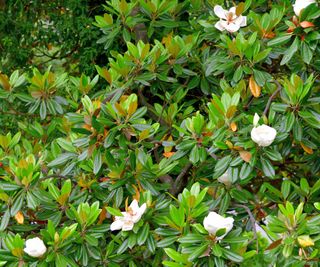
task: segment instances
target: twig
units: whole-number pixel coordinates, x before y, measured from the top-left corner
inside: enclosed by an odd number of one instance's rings
[[[111,100],[118,91],[118,89],[117,89],[113,91],[106,97],[106,98],[102,100],[102,104],[105,104]]]
[[[279,82],[276,80],[271,81],[277,85],[277,88],[269,98],[269,99],[266,106],[264,111],[263,114],[265,116],[267,116],[267,114],[271,105],[272,101],[275,97],[280,91],[281,90],[281,86]]]
[[[140,104],[147,107],[149,115],[153,120],[158,121],[161,125],[168,126],[167,122],[160,117],[158,117],[156,112],[155,111],[153,106],[146,101],[145,97],[142,92],[142,88],[138,89],[138,97],[139,95]]]
[[[256,241],[256,247],[258,253],[259,250],[259,245],[257,236],[257,232],[255,224],[256,224],[256,221],[251,211],[247,206],[240,204],[234,204],[235,207],[239,207],[245,209],[246,212],[248,213],[249,217],[251,223],[254,236],[254,237]]]
[[[250,105],[251,105],[252,102],[254,98],[255,97],[251,96],[247,104],[243,107],[245,109],[243,110],[248,110]]]
[[[193,166],[191,162],[188,162],[182,170],[180,174],[179,174],[174,182],[170,191],[170,192],[172,195],[176,195],[181,192],[183,188],[185,185],[185,180],[184,178],[185,176],[191,168]]]
[[[40,115],[38,114],[32,114],[20,112],[12,109],[8,110],[10,111],[5,111],[1,109],[0,108],[0,113],[6,115],[24,116],[33,117],[40,117]]]
[[[211,150],[207,148],[206,150],[207,152],[213,159],[218,160],[218,156],[214,153],[209,151]]]

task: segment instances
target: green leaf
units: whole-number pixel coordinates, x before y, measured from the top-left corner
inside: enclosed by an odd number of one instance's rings
[[[310,64],[311,61],[313,56],[313,53],[309,46],[309,45],[304,42],[301,42],[301,54],[302,58],[305,63]]]
[[[40,109],[40,116],[43,121],[46,117],[47,111],[46,107],[46,103],[43,99],[41,102]]]
[[[266,50],[262,51],[254,56],[253,59],[255,63],[257,63],[264,59],[268,56],[272,49],[270,48],[268,49],[264,49]]]
[[[68,141],[63,138],[60,138],[56,139],[56,140],[59,145],[60,146],[65,150],[69,152],[71,152],[76,153],[76,149],[71,142]]]
[[[64,164],[69,160],[74,158],[78,155],[74,153],[71,153],[67,152],[69,153],[64,153],[60,154],[57,158],[50,162],[47,166],[49,167],[53,167],[58,166]]]
[[[187,263],[188,261],[185,256],[170,248],[165,248],[164,250],[167,255],[173,260],[180,263]]]
[[[149,233],[149,228],[150,228],[148,223],[146,223],[140,230],[137,238],[137,242],[139,246],[143,245],[146,241],[148,237]]]
[[[223,252],[223,255],[230,260],[234,262],[241,262],[243,261],[243,257],[228,249],[222,248]]]
[[[161,248],[163,247],[167,247],[174,243],[178,238],[175,236],[171,237],[167,237],[161,240],[157,243],[157,247]]]
[[[285,35],[279,36],[275,38],[274,38],[268,42],[268,46],[279,46],[284,44],[290,40],[292,36],[291,34],[287,34]]]
[[[275,171],[270,161],[266,159],[262,158],[261,157],[261,161],[262,169],[264,173],[267,177],[274,177],[275,173]]]
[[[114,216],[123,216],[123,215],[120,210],[110,207],[107,207],[106,209],[108,212],[109,213]]]
[[[299,45],[299,40],[297,36],[294,41],[290,47],[284,52],[284,55],[280,63],[280,65],[284,65],[289,62],[293,55],[295,54],[298,49]]]
[[[4,213],[1,219],[0,230],[0,231],[4,231],[6,228],[10,220],[10,211],[8,208]],[[0,254],[1,255],[1,252]],[[1,259],[1,256],[0,257]]]
[[[96,174],[98,173],[101,168],[102,164],[102,158],[100,150],[97,150],[94,158],[93,173]]]
[[[231,161],[232,160],[231,155],[229,155],[222,158],[223,159],[218,160],[215,166],[213,177],[213,178],[217,178],[221,176],[221,175],[225,173],[225,172],[229,166],[229,164]]]
[[[188,235],[179,238],[178,241],[183,244],[189,244],[196,243],[204,241],[205,237],[203,235],[197,234],[186,234]]]
[[[199,247],[196,247],[193,251],[189,256],[188,260],[192,262],[195,259],[200,257],[208,248],[208,244],[206,244]]]

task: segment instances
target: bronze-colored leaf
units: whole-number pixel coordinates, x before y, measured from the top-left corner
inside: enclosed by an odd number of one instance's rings
[[[303,28],[307,28],[316,26],[311,22],[307,21],[304,21],[300,23],[300,26]]]
[[[282,239],[278,239],[280,240],[277,240],[270,244],[266,249],[267,250],[271,250],[277,247],[282,243]]]
[[[255,82],[257,81],[255,81],[253,76],[251,76],[249,80],[249,87],[251,92],[254,97],[259,97],[261,93],[261,87]]]
[[[236,15],[239,16],[241,15],[244,10],[245,7],[245,3],[243,2],[241,2],[237,5],[236,10]]]
[[[16,216],[14,216],[18,224],[23,224],[24,222],[24,216],[22,212],[20,211],[19,211],[14,215]]]
[[[164,157],[169,158],[175,154],[175,152],[164,152],[163,155]]]
[[[2,86],[4,90],[9,91],[11,87],[7,75],[3,74],[0,73],[0,82],[1,88]]]
[[[237,107],[233,105],[229,107],[226,113],[226,116],[228,119],[232,117],[232,115],[233,117],[236,111],[237,111]]]
[[[250,162],[252,155],[250,152],[246,151],[242,150],[244,151],[239,151],[239,154],[242,159],[246,162]]]
[[[237,130],[237,124],[235,122],[231,122],[230,127],[230,129],[234,132],[238,131]]]
[[[301,142],[300,144],[304,151],[309,154],[313,154],[313,149],[309,147]]]

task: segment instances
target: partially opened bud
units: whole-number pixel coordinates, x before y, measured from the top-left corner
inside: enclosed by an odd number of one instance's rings
[[[253,126],[256,127],[257,127],[260,117],[259,116],[257,113],[255,113],[253,121]]]
[[[36,237],[31,239],[26,240],[26,247],[24,248],[24,252],[26,252],[29,256],[36,257],[40,257],[44,255],[47,249],[44,243],[40,238]]]
[[[212,235],[216,235],[217,232],[222,229],[225,229],[225,233],[217,238],[218,240],[221,239],[232,229],[234,220],[232,217],[229,217],[225,218],[219,215],[218,213],[214,212],[210,212],[207,217],[204,218],[203,224],[205,229]]]

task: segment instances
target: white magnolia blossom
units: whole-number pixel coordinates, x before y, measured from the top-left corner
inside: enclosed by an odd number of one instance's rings
[[[217,179],[219,182],[225,184],[227,186],[231,185],[232,181],[230,176],[229,175],[227,170],[226,172]]]
[[[277,131],[273,128],[264,124],[263,125],[256,127],[253,128],[251,132],[251,139],[260,146],[265,147],[271,145],[275,138],[277,134]]]
[[[255,113],[253,121],[253,126],[256,127],[257,127],[258,123],[260,119],[259,115],[256,113]]]
[[[31,239],[26,240],[26,247],[24,248],[24,252],[33,257],[39,257],[43,256],[46,252],[47,249],[44,243],[40,238],[36,237]]]
[[[241,16],[243,15],[237,16],[236,13],[236,7],[233,7],[228,10],[230,11],[224,10],[221,6],[217,5],[214,8],[214,13],[221,19],[215,25],[215,26],[218,30],[222,31],[226,30],[230,32],[235,32],[239,30],[241,26],[242,27],[246,26],[247,24],[246,16]]]
[[[216,238],[219,240],[221,239],[232,229],[234,220],[232,217],[229,217],[225,218],[219,215],[218,213],[214,212],[210,212],[207,217],[205,217],[203,222],[204,228],[210,233],[208,234],[214,235],[221,229],[225,229],[225,234]]]
[[[295,4],[293,6],[294,11],[297,16],[300,16],[301,11],[311,4],[316,3],[316,1],[314,0],[296,0]]]
[[[133,229],[135,223],[136,223],[140,220],[146,209],[146,203],[145,203],[140,207],[139,208],[138,201],[134,199],[126,212],[120,212],[124,215],[122,216],[115,216],[115,221],[111,224],[110,229],[112,231],[116,230],[129,231]]]

